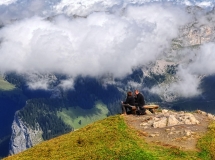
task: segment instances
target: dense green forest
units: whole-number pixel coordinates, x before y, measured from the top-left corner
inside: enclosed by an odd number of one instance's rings
[[[50,99],[32,99],[27,101],[26,106],[23,108],[18,112],[18,116],[25,122],[33,128],[35,128],[36,123],[40,123],[39,124],[43,131],[43,135],[42,136],[44,140],[50,139],[52,138],[71,131],[74,129],[70,127],[71,126],[65,124],[61,119],[60,117],[57,117],[57,110],[58,110],[62,107],[63,103],[61,100],[55,99],[56,100]]]

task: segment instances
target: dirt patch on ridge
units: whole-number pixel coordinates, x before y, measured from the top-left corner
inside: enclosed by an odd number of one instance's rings
[[[198,124],[183,124],[171,126],[169,126],[161,128],[154,128],[153,126],[147,127],[143,126],[145,125],[140,125],[150,120],[157,114],[147,115],[123,115],[127,124],[131,127],[137,130],[144,135],[144,139],[145,139],[147,143],[155,143],[159,145],[179,148],[183,150],[198,150],[196,147],[197,142],[200,137],[207,131],[207,128],[209,124],[212,120],[206,115],[201,114],[197,113],[192,113],[195,117],[200,123]]]

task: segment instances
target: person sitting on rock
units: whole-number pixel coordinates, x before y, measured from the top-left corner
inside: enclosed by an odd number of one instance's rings
[[[137,114],[144,114],[142,115],[146,114],[145,111],[146,111],[144,107],[143,107],[145,104],[144,96],[138,91],[140,90],[136,90],[134,91],[135,95],[135,105],[137,108]]]
[[[135,101],[133,95],[131,91],[128,91],[127,94],[126,100],[125,101],[121,101],[122,107],[122,114],[130,114],[133,107],[135,107],[134,104],[135,106]],[[129,112],[128,110],[129,108]]]

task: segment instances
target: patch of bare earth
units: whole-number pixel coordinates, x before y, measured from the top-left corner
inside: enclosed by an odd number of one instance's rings
[[[153,120],[154,119],[156,119],[157,113],[149,115],[124,115],[125,120],[128,125],[133,128],[137,130],[144,135],[144,138],[146,142],[151,143],[155,143],[163,146],[176,147],[180,149],[187,150],[198,150],[196,147],[197,141],[207,130],[209,123],[215,119],[211,119],[205,112],[205,114],[197,113],[192,113],[196,119],[200,123],[196,124],[181,124],[155,128],[151,125],[146,126],[141,124],[143,124]]]

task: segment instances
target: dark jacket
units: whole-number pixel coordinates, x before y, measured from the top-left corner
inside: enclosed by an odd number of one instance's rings
[[[143,95],[140,93],[137,94],[137,95],[135,104],[140,107],[144,106],[145,105],[145,101]]]
[[[135,100],[133,96],[127,96],[126,101],[123,102],[123,104],[128,104],[132,106],[136,105],[135,104]]]

